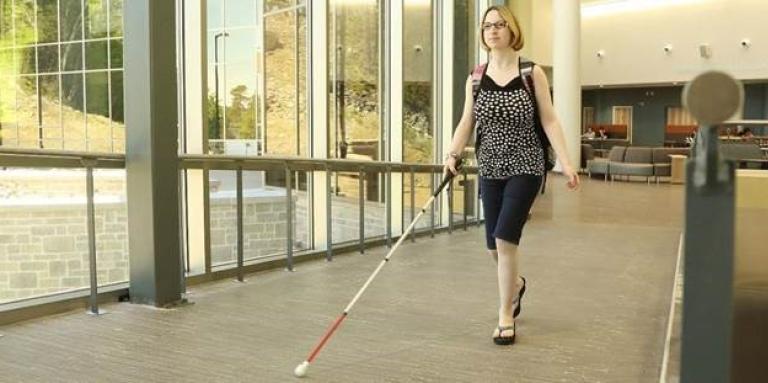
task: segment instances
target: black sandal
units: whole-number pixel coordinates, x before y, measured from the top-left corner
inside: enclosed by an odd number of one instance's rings
[[[498,336],[493,337],[493,340],[496,345],[510,345],[514,343],[516,335],[515,325],[514,322],[512,326],[498,326],[499,333]],[[514,331],[512,336],[502,336],[502,331],[512,330]]]
[[[519,292],[518,299],[517,297],[515,308],[513,314],[513,318],[517,318],[521,311],[521,302],[524,294],[526,290],[526,279],[523,277],[520,278],[523,280],[523,284]]]

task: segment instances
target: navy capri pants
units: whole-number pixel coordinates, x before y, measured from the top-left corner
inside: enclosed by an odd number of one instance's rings
[[[523,227],[527,219],[530,210],[540,188],[543,176],[529,175],[515,175],[502,179],[496,179],[481,177],[480,182],[480,192],[484,211],[487,247],[490,251],[496,249],[495,239],[498,238],[518,245],[521,237]]]

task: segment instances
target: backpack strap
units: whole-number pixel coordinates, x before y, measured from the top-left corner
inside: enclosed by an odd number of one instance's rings
[[[531,97],[535,106],[536,104],[535,87],[532,73],[535,63],[527,59],[520,57],[518,68],[519,66],[520,75],[523,80],[523,83],[527,91]]]
[[[538,125],[540,125],[538,106],[535,91],[535,86],[533,76],[533,70],[535,63],[527,58],[520,57],[518,66],[522,80],[523,78],[523,84],[533,103],[535,119],[539,121]],[[541,188],[541,194],[544,194],[546,189],[547,175],[547,171],[545,168]],[[544,145],[544,154],[545,162],[549,161],[548,145]],[[540,129],[542,130],[537,132],[542,140],[546,137],[542,127],[537,126],[537,130]]]
[[[475,100],[476,101],[480,88],[481,81],[487,67],[487,63],[483,63],[475,66],[471,74],[473,104]],[[479,146],[481,138],[481,133],[479,130],[478,123],[476,122],[474,127],[475,135],[474,143],[475,151],[476,156],[479,151]],[[478,192],[478,197],[480,194]]]
[[[479,91],[481,81],[482,77],[486,70],[487,63],[482,63],[484,64],[479,64],[475,66],[471,74],[473,100],[475,100]]]

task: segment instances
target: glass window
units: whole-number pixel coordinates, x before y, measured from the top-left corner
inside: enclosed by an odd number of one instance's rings
[[[207,28],[210,30],[223,28],[223,21],[224,11],[223,13],[224,1],[222,0],[207,0]]]
[[[55,73],[59,71],[59,45],[45,45],[38,47],[38,73]]]
[[[224,99],[220,99],[221,111],[221,123],[225,130],[223,138],[227,139],[256,140],[257,112],[258,106],[256,102],[257,82],[257,75],[255,69],[257,59],[255,50],[257,33],[256,28],[239,28],[229,30],[221,52],[219,58],[225,58],[218,68],[219,76],[223,76],[224,81],[220,81],[220,95]]]
[[[17,48],[16,53],[19,64],[19,74],[32,74],[36,73],[36,49],[33,45],[32,47]]]
[[[87,150],[103,152],[110,152],[112,139],[109,116],[109,103],[108,72],[86,73],[86,98],[87,102],[86,115],[86,122],[88,136],[87,145]]]
[[[257,7],[261,5],[262,2],[250,0],[226,0],[226,18],[225,22],[228,28],[239,27],[250,27],[257,24]]]
[[[298,51],[296,33],[296,17],[293,12],[281,12],[267,17],[265,23],[266,35],[272,37],[266,48],[266,153],[276,155],[299,155],[300,135],[300,128],[297,116],[298,101],[297,74],[296,70]]]
[[[110,0],[110,36],[113,37],[123,36],[123,0]]]
[[[264,142],[269,154],[306,155],[308,131],[306,103],[307,75],[306,23],[304,7],[294,7],[297,1],[207,0],[207,104],[208,144],[210,153],[252,156],[264,154]],[[247,259],[285,253],[285,216],[263,222],[262,217],[248,212],[269,210],[281,214],[285,211],[284,200],[285,172],[281,171],[245,172],[245,255]],[[236,237],[231,234],[236,227],[231,219],[231,196],[234,191],[234,173],[230,171],[210,171],[210,201],[211,255],[214,266],[231,267],[234,260]],[[293,177],[295,211],[293,220],[296,250],[309,248],[307,175],[298,171]],[[269,239],[258,239],[262,232],[272,233]],[[280,12],[264,15],[269,8]],[[282,194],[283,200],[274,199]]]
[[[293,6],[296,0],[265,0],[265,8],[266,12],[271,12],[276,11]],[[300,2],[303,3],[303,1]]]
[[[15,39],[16,46],[21,46],[35,43],[36,38],[35,21],[34,0],[17,0],[15,3],[14,17]]]
[[[432,85],[432,12],[431,1],[417,0],[406,0],[403,27],[404,82],[403,87],[403,161],[408,162],[429,163],[433,162]]]
[[[328,48],[330,89],[329,107],[328,156],[332,158],[343,158],[361,161],[380,160],[381,134],[380,115],[381,111],[380,54],[380,44],[382,1],[369,1],[357,3],[343,0],[332,0],[329,6],[329,44]],[[385,206],[382,177],[375,173],[365,173],[363,183],[363,190],[360,190],[360,173],[337,172],[332,175],[333,205],[339,216],[333,219],[333,242],[338,243],[358,239],[359,216],[358,195],[362,192],[366,201],[365,205],[366,221],[365,225],[366,237],[385,235]]]
[[[38,42],[43,43],[58,42],[57,2],[56,1],[44,0],[37,0],[37,24]]]
[[[86,80],[87,107],[86,111],[90,114],[94,114],[106,117],[109,117],[109,107],[108,76],[108,72],[98,72],[94,73],[86,73]]]
[[[62,117],[64,129],[64,149],[73,150],[86,150],[85,140],[86,141],[84,112],[83,73],[76,73],[74,74],[62,74],[62,102],[64,109]]]
[[[123,99],[122,70],[109,71],[109,59],[113,60],[116,68],[122,68],[122,1],[98,0],[0,0],[0,146],[73,150],[124,151]],[[67,223],[67,233],[56,231],[56,240],[68,248],[52,254],[28,254],[31,258],[44,262],[46,272],[35,278],[33,273],[0,273],[0,279],[10,280],[11,289],[0,289],[0,301],[25,298],[87,286],[87,262],[80,262],[79,239],[84,231]],[[106,237],[97,232],[99,243],[106,245],[99,255],[108,261],[99,263],[99,283],[118,281],[127,279],[126,236],[120,232],[118,214],[108,213],[107,222],[114,218]],[[83,180],[83,175],[57,178],[59,190],[23,190],[29,177],[25,175],[21,185],[24,198],[64,197],[77,201],[82,196],[60,193],[70,193],[72,188],[83,190],[81,185],[71,185],[70,179]],[[78,209],[71,210],[69,202],[50,210],[67,217],[82,214]],[[97,190],[121,190],[125,187],[110,176],[107,184],[97,186]],[[22,245],[40,242],[33,231],[32,242],[20,239]],[[43,178],[51,171],[45,170],[35,177]],[[10,219],[24,219],[23,214]],[[117,37],[109,43],[110,34]],[[117,121],[109,119],[113,114]]]
[[[83,69],[82,43],[69,43],[67,44],[62,44],[60,54],[61,52],[61,66],[63,71],[77,71]]]
[[[16,207],[0,209],[0,222],[11,227],[4,231],[3,247],[9,249],[14,246],[17,250],[3,257],[3,265],[0,269],[0,278],[3,282],[0,292],[0,304],[37,296],[62,292],[87,287],[89,280],[87,241],[80,239],[87,233],[85,217],[86,211],[85,204],[76,202],[85,199],[85,170],[54,169],[9,168],[0,170],[4,181],[8,180],[15,192],[3,196],[4,205]],[[39,206],[31,207],[25,201],[36,200]],[[43,188],[37,186],[47,184],[53,187]],[[105,224],[96,230],[105,231]],[[56,183],[50,181],[53,176]]]
[[[110,48],[110,68],[123,68],[123,43],[122,39],[111,39],[109,43]]]
[[[0,0],[0,48],[12,47],[14,43],[13,38],[13,17],[14,15],[12,5],[13,5],[12,0]]]
[[[432,45],[432,1],[418,0],[405,0],[404,5],[403,38],[403,135],[403,161],[410,163],[434,163],[434,139],[432,89],[433,62]],[[412,186],[409,174],[403,181],[403,225],[407,225],[413,219],[410,212],[425,204],[431,193],[430,175],[425,174],[416,174]],[[416,227],[421,228],[429,226],[429,220],[421,220]],[[415,195],[411,197],[411,189]]]
[[[308,52],[307,31],[308,26],[307,21],[306,8],[301,8],[297,10],[298,33],[297,36],[298,46],[297,53],[298,69],[298,87],[297,91],[298,95],[297,99],[298,105],[298,115],[299,137],[298,154],[302,156],[308,156],[309,132],[309,125],[307,109],[309,100],[308,98],[309,92],[307,69]]]
[[[247,0],[209,0],[207,4],[208,16],[207,44],[208,78],[208,106],[209,146],[214,153],[225,153],[229,150],[236,150],[237,145],[248,144],[260,149],[248,153],[261,153],[265,147],[271,154],[302,155],[307,154],[307,132],[306,87],[306,24],[304,7],[292,7],[298,3],[293,0],[258,2]],[[263,16],[260,12],[265,9],[280,10],[280,12]],[[224,140],[246,140],[246,142],[224,142]]]
[[[380,90],[379,76],[380,66],[379,48],[380,18],[380,1],[354,5],[347,1],[336,0],[331,3],[329,21],[332,32],[329,44],[329,76],[332,80],[332,99],[329,104],[331,117],[329,127],[329,158],[353,158],[357,160],[379,160],[381,131],[380,122],[381,102],[379,98]]]
[[[124,121],[123,96],[123,70],[119,71],[115,71],[111,72],[111,83],[112,117],[113,121],[123,123]]]
[[[41,75],[39,78],[40,93],[42,98],[41,103],[44,111],[42,115],[43,125],[48,126],[59,126],[60,109],[59,86],[59,75]]]
[[[19,143],[21,147],[34,148],[39,147],[38,114],[38,105],[35,97],[37,90],[37,80],[35,76],[22,76],[17,78],[16,110],[19,127]]]
[[[14,51],[12,48],[0,48],[0,77],[9,76],[15,75],[15,64],[13,59],[13,55]],[[12,89],[10,88],[2,88],[5,89]]]
[[[97,69],[108,69],[107,53],[108,40],[99,40],[99,41],[87,42],[85,43],[86,51],[86,69],[92,70]]]
[[[224,46],[224,50],[219,52],[219,58],[222,59],[222,52],[224,60],[227,64],[242,63],[249,63],[253,64],[255,61],[255,52],[257,32],[255,28],[243,28],[227,31],[228,35]],[[251,73],[255,69],[251,67]]]
[[[59,9],[61,41],[75,41],[83,39],[82,11],[81,0],[60,0],[60,7]]]
[[[107,25],[108,17],[108,0],[85,0],[85,28],[86,38],[100,38],[108,36],[108,29]]]
[[[44,134],[43,148],[61,148],[61,105],[59,95],[59,75],[43,75],[39,77],[39,83],[41,99],[40,105],[41,107],[41,119]]]
[[[238,83],[228,82],[234,86],[228,89],[226,112],[226,138],[241,139],[256,139],[256,130],[257,107],[255,95],[256,85],[255,76],[253,76],[252,69],[249,64],[235,64],[233,65],[227,65],[227,79],[234,78],[239,79]]]

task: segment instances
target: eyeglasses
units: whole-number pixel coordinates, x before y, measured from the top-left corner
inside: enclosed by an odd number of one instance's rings
[[[506,21],[502,20],[494,23],[490,23],[490,22],[483,23],[482,28],[484,31],[488,31],[492,28],[499,30],[500,29],[506,28],[508,25]]]

